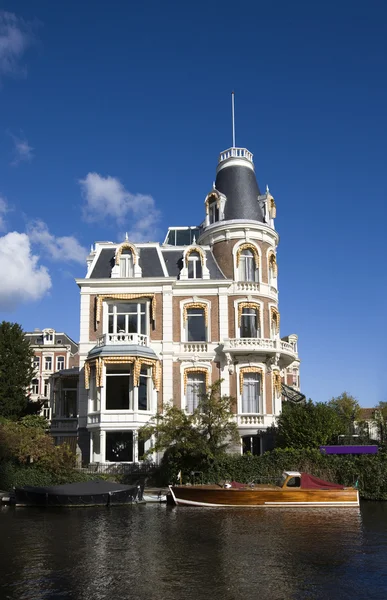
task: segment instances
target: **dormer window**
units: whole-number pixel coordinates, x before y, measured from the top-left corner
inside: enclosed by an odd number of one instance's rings
[[[119,259],[120,271],[120,278],[129,278],[134,277],[134,264],[132,251],[128,248],[124,248]]]
[[[256,268],[255,259],[253,252],[249,249],[244,249],[240,254],[239,258],[239,262],[238,273],[240,281],[247,281],[256,282],[259,280],[258,273],[258,269]]]
[[[209,223],[211,224],[216,222],[219,221],[219,205],[218,201],[215,200],[210,203],[208,208],[209,212]]]
[[[198,252],[191,252],[188,257],[188,279],[202,279],[202,266],[201,257]]]

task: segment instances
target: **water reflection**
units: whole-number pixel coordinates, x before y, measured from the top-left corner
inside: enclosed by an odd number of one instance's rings
[[[2,552],[0,567],[0,599],[51,599],[92,600],[134,598],[148,600],[207,599],[238,600],[244,596],[276,600],[296,598],[372,598],[386,598],[386,582],[385,555],[387,548],[387,507],[380,503],[366,503],[360,511],[356,509],[229,509],[173,508],[156,505],[126,507],[61,510],[3,509],[0,513],[0,535]]]

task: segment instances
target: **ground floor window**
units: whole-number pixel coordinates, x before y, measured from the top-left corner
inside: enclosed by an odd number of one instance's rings
[[[133,462],[133,432],[131,431],[124,432],[120,431],[106,432],[106,460],[110,462]]]
[[[261,455],[261,438],[257,435],[251,436],[242,436],[242,448],[243,454]]]

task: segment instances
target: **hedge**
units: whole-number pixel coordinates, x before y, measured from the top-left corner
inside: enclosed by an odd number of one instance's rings
[[[106,479],[103,475],[97,475],[83,473],[74,469],[70,469],[58,473],[54,473],[36,465],[21,465],[11,461],[4,461],[0,463],[0,490],[11,491],[14,487],[33,486],[42,486],[57,485],[69,483]]]

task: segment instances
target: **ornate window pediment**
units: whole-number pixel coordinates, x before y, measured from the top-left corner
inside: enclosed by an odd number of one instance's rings
[[[183,255],[183,266],[180,272],[179,280],[194,279],[209,279],[210,275],[206,263],[206,253],[200,246],[193,244],[184,250]]]
[[[271,251],[268,258],[269,270],[270,275],[274,278],[276,278],[278,273],[278,267],[275,252]]]

